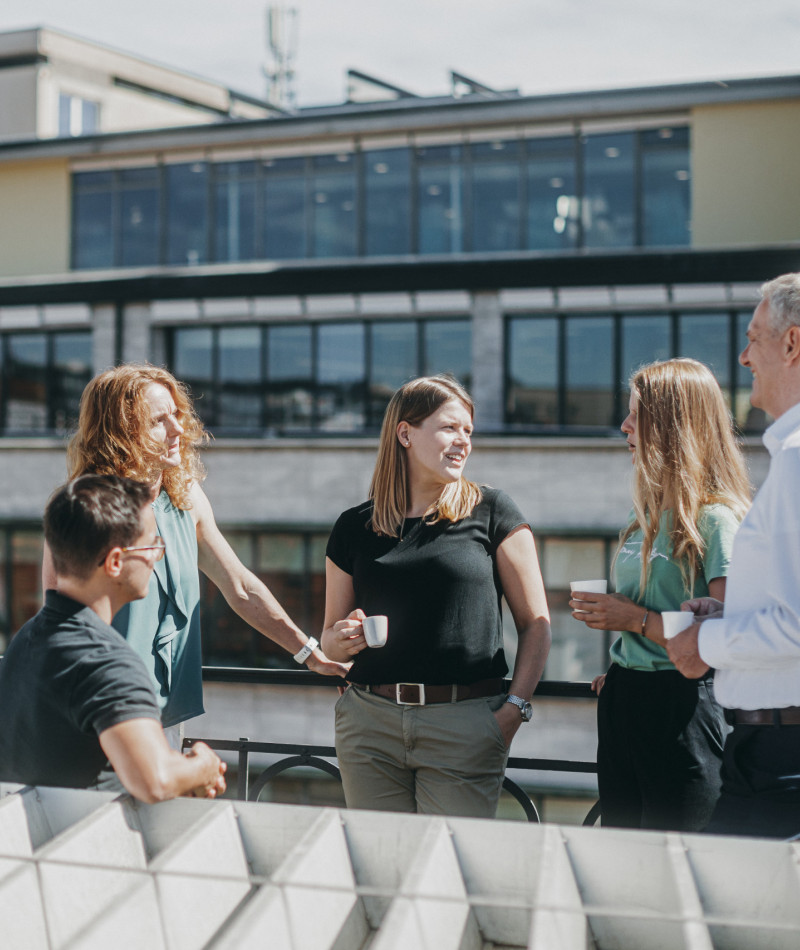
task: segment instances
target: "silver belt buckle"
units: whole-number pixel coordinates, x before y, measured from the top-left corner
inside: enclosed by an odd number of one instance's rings
[[[425,684],[411,683],[396,683],[396,700],[397,704],[406,705],[418,705],[423,706],[426,704],[425,693]],[[419,700],[416,702],[409,702],[401,700],[401,687],[408,686],[418,688]]]

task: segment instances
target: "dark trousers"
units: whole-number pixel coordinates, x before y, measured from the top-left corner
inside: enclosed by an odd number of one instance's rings
[[[722,710],[713,698],[712,679],[688,680],[675,670],[649,672],[625,669],[613,663],[598,700],[598,782],[603,826],[699,832],[709,821],[720,791],[720,768],[726,727]]]
[[[785,838],[800,834],[800,725],[736,725],[726,741],[722,769],[722,793],[706,830],[710,833]]]

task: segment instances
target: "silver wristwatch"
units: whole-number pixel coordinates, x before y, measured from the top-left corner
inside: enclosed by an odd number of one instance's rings
[[[533,708],[531,703],[520,697],[512,694],[509,694],[506,698],[506,702],[510,703],[518,707],[523,722],[528,722],[531,720],[533,712]]]

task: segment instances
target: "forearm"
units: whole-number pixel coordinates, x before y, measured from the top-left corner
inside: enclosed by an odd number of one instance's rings
[[[718,669],[781,669],[788,659],[800,657],[800,615],[785,602],[769,607],[720,619],[710,619],[701,624],[698,643],[700,655],[709,666]]]
[[[266,585],[250,572],[246,571],[241,578],[227,590],[223,589],[223,596],[234,611],[253,628],[294,655],[304,646],[309,637],[294,623]]]
[[[551,631],[549,622],[545,618],[540,618],[518,633],[518,647],[509,692],[528,700],[538,685],[544,670],[551,643]]]

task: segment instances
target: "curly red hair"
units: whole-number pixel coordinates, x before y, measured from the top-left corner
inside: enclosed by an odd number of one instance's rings
[[[166,370],[149,364],[129,363],[104,371],[90,381],[81,397],[78,429],[68,445],[69,479],[85,474],[118,475],[153,484],[162,475],[162,484],[174,506],[185,510],[191,507],[189,497],[192,484],[203,480],[206,473],[199,456],[199,448],[209,437],[195,411],[185,386]],[[175,401],[178,421],[184,430],[180,438],[181,466],[162,470],[156,461],[164,447],[149,438],[150,410],[142,394],[151,384],[164,385]]]

